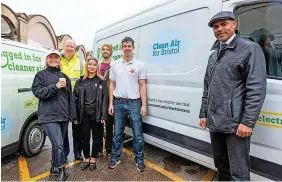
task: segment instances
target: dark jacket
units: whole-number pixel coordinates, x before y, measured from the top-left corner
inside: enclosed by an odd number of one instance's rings
[[[39,123],[55,122],[66,121],[74,121],[76,118],[76,114],[74,101],[72,91],[70,79],[63,73],[57,68],[47,68],[39,72],[35,76],[32,86],[32,91],[35,96],[39,99],[38,112],[38,117]],[[67,86],[64,88],[59,89],[56,85],[60,78],[66,78],[66,82]]]
[[[97,122],[100,122],[102,120],[107,120],[108,102],[108,96],[106,92],[107,92],[107,85],[105,81],[101,79],[99,79],[97,98],[96,101],[97,101],[96,106],[95,112],[96,114],[96,118]],[[80,123],[81,123],[83,114],[84,112],[84,106],[85,86],[85,82],[83,79],[83,75],[76,83],[74,89],[74,94],[76,110],[78,121]]]
[[[260,47],[257,43],[244,39],[236,35],[234,39],[227,46],[225,51],[222,55],[218,55],[219,47],[219,41],[216,41],[212,48],[215,51],[210,55],[204,80],[204,88],[201,107],[199,117],[202,118],[207,118],[208,121],[207,126],[211,132],[236,133],[239,124],[241,123],[252,128],[254,128],[264,101],[266,93],[266,68],[264,55]]]

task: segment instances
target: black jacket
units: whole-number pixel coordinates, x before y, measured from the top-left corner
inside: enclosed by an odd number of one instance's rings
[[[96,107],[96,111],[95,109],[96,117],[96,121],[99,122],[102,120],[107,120],[108,102],[107,88],[107,84],[105,80],[99,79],[98,90],[97,97],[96,102],[97,100]],[[83,114],[84,112],[84,104],[85,86],[85,82],[82,78],[84,77],[82,76],[78,81],[77,79],[74,89],[74,97],[78,122],[81,123]]]
[[[208,121],[207,126],[211,132],[236,133],[239,124],[241,123],[252,128],[254,128],[264,101],[266,93],[266,69],[265,58],[261,48],[258,44],[242,38],[237,35],[227,46],[225,51],[222,55],[218,55],[219,47],[219,41],[216,41],[212,48],[215,51],[210,55],[204,80],[204,88],[201,107],[199,117],[202,118],[207,118]]]
[[[70,79],[63,73],[57,68],[52,68],[50,67],[37,73],[33,81],[32,87],[32,91],[35,96],[39,99],[38,112],[38,117],[39,123],[55,122],[66,121],[74,121],[76,118],[76,114]],[[60,78],[66,78],[67,87],[59,89],[56,85]]]

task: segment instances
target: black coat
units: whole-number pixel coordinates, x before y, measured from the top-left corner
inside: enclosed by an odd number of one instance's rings
[[[37,73],[34,78],[32,86],[32,91],[35,97],[39,99],[38,112],[38,117],[39,123],[57,122],[64,121],[74,121],[76,118],[76,114],[74,100],[72,92],[71,82],[68,76],[63,73],[57,68],[52,68],[50,67]],[[64,88],[59,89],[56,85],[60,78],[66,78],[66,82],[67,86]]]
[[[107,120],[108,107],[108,103],[107,84],[105,80],[99,79],[98,87],[98,91],[96,101],[96,103],[97,101],[95,110],[96,116],[96,121],[99,122],[102,120]],[[82,78],[84,77],[81,77],[78,81],[77,79],[74,89],[74,97],[76,109],[77,117],[79,123],[81,123],[83,114],[84,112],[84,106],[85,86],[85,82]]]
[[[210,55],[204,80],[204,89],[201,108],[199,116],[201,118],[207,118],[208,121],[207,126],[211,132],[236,133],[239,124],[241,123],[249,127],[254,128],[264,101],[266,94],[266,67],[265,58],[261,48],[258,44],[242,38],[236,35],[234,39],[228,44],[225,50],[222,54],[219,54],[219,41],[216,41],[212,49],[216,50]]]

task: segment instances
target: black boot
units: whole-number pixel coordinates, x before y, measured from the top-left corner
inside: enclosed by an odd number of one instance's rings
[[[50,175],[55,175],[59,174],[59,169],[53,166],[51,166],[50,173]]]
[[[66,181],[67,177],[68,179],[68,174],[65,169],[65,167],[60,167],[62,168],[58,168],[59,172],[59,173],[56,178],[55,181]]]
[[[51,166],[50,171],[50,175],[55,175],[59,173],[58,167],[57,169],[53,164],[52,160],[51,159]]]

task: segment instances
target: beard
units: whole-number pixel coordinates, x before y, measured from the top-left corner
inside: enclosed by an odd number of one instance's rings
[[[102,54],[102,57],[106,59],[110,58],[110,55],[108,54]]]

